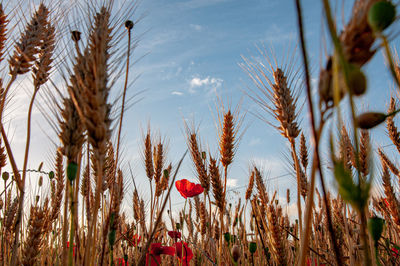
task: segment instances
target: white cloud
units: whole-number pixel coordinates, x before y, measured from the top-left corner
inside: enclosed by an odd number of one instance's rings
[[[233,188],[237,187],[238,181],[238,179],[232,179],[228,178],[227,181],[227,187]]]
[[[195,24],[190,24],[189,26],[196,31],[201,31],[203,28],[201,25]]]
[[[178,91],[174,91],[170,93],[173,95],[181,96],[184,94],[182,92]]]
[[[207,76],[207,77],[202,79],[198,77],[195,77],[191,79],[189,83],[190,85],[189,93],[195,93],[195,88],[202,87],[203,87],[207,90],[207,94],[215,92],[222,84],[223,80],[219,78],[215,78]]]

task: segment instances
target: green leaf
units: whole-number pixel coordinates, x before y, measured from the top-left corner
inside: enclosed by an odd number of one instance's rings
[[[335,162],[334,168],[334,172],[335,178],[338,183],[338,185],[339,193],[344,200],[350,203],[354,207],[358,206],[356,207],[358,208],[361,198],[360,191],[359,187],[355,184],[354,185],[353,179],[351,173],[344,168],[344,166],[343,162]]]
[[[385,222],[385,220],[381,218],[375,216],[375,217],[370,218],[368,222],[368,228],[369,232],[373,239],[375,243],[376,246],[378,242],[381,237],[383,230]]]

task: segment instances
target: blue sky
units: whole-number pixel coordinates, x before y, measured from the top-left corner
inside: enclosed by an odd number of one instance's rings
[[[196,125],[203,144],[213,155],[217,155],[217,134],[216,123],[218,97],[227,105],[235,106],[241,101],[241,111],[247,114],[241,130],[245,130],[229,174],[232,183],[232,189],[243,192],[248,181],[248,170],[252,161],[256,162],[269,177],[280,177],[267,182],[270,188],[285,191],[290,188],[294,197],[296,183],[289,164],[285,158],[289,156],[288,147],[284,138],[274,128],[255,117],[253,113],[261,110],[246,96],[246,92],[256,88],[240,65],[243,61],[242,57],[259,57],[257,46],[268,50],[272,49],[278,63],[284,61],[285,54],[292,53],[297,42],[296,17],[293,0],[267,0],[143,0],[138,5],[134,18],[143,17],[135,26],[133,36],[139,40],[138,45],[133,54],[134,63],[131,69],[131,80],[137,78],[129,88],[128,97],[140,93],[134,100],[141,99],[126,112],[123,131],[124,163],[131,162],[139,187],[143,188],[142,195],[146,194],[147,185],[140,156],[140,148],[142,141],[142,134],[146,129],[149,122],[153,131],[168,142],[168,160],[176,164],[186,149],[184,130],[184,119]],[[374,110],[385,110],[387,100],[393,86],[392,82],[383,62],[382,56],[379,52],[366,67],[369,84],[368,94],[358,102]],[[307,0],[302,1],[304,12],[306,36],[314,83],[317,79],[322,55],[322,14],[320,1]],[[41,115],[37,110],[34,121],[30,166],[34,169],[43,159],[50,164],[55,146],[49,142],[45,134],[54,135],[49,127],[42,123]],[[15,103],[14,108],[20,110],[11,131],[16,136],[13,140],[16,150],[23,150],[24,136],[24,109]],[[178,177],[195,180],[194,170],[188,156]],[[382,126],[373,131],[373,141],[379,145],[389,144],[388,138],[383,138],[386,129]],[[299,122],[307,135],[308,117],[305,113],[306,105]],[[345,21],[353,1],[344,1]],[[25,97],[18,94],[16,99],[23,102]],[[341,14],[341,4],[336,8],[337,14]],[[180,203],[179,199],[174,192],[173,199]],[[394,46],[398,45],[398,39],[394,39]],[[120,88],[121,84],[117,83],[114,89]],[[301,60],[297,55],[299,68]],[[121,4],[116,0],[116,8]],[[17,157],[22,159],[21,152]]]

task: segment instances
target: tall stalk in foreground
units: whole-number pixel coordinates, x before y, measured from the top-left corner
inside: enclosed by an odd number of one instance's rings
[[[25,151],[22,174],[22,188],[20,192],[19,204],[15,226],[16,227],[11,264],[15,265],[17,261],[19,234],[23,210],[23,206],[25,191],[25,184],[29,150],[31,133],[31,118],[34,101],[39,90],[42,85],[47,82],[50,74],[53,53],[55,46],[55,30],[54,26],[50,24],[48,20],[49,10],[41,3],[35,15],[32,19],[25,32],[26,36],[22,35],[21,43],[16,44],[17,48],[13,56],[10,60],[11,79],[9,85],[13,81],[13,77],[19,74],[25,73],[30,70],[31,62],[35,62],[32,68],[34,89],[29,106],[27,122],[27,130]],[[1,116],[6,98],[6,92],[1,100],[0,121],[2,125]],[[35,41],[27,44],[31,47],[24,47],[25,42],[24,38],[28,38]],[[25,48],[30,51],[29,55],[25,54]],[[37,36],[30,35],[35,33]],[[35,56],[37,53],[37,59]]]

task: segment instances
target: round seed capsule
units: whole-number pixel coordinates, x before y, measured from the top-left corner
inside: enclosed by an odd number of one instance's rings
[[[9,173],[7,172],[3,172],[2,175],[3,180],[6,181],[7,181],[9,177]]]
[[[76,42],[79,42],[77,41],[81,40],[81,32],[77,31],[71,31],[72,40]]]
[[[127,20],[125,23],[125,25],[126,29],[131,30],[133,28],[134,24],[131,20]]]
[[[349,73],[348,81],[349,83],[348,85],[351,91],[354,95],[359,96],[365,93],[367,88],[367,80],[365,75],[359,67],[354,65],[351,65]]]
[[[368,22],[372,29],[377,32],[380,32],[387,28],[395,19],[396,15],[396,9],[394,5],[389,1],[382,0],[372,5],[368,12]]]

